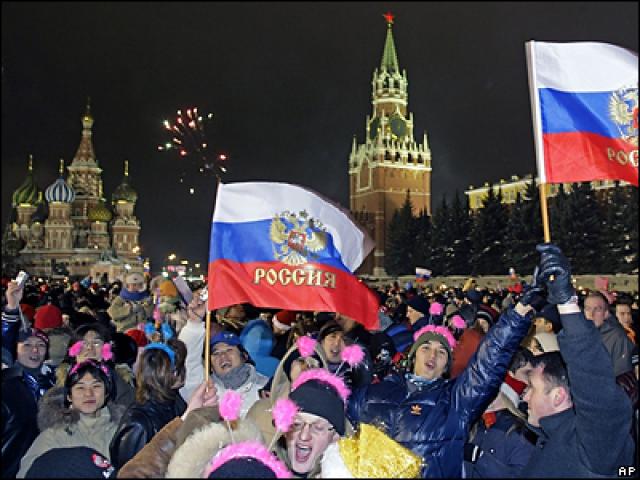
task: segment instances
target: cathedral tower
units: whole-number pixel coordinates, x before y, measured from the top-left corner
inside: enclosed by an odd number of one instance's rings
[[[431,215],[431,153],[428,145],[426,131],[423,135],[422,143],[417,143],[414,138],[414,125],[413,114],[408,111],[408,83],[406,70],[400,71],[393,35],[393,16],[388,12],[385,16],[387,27],[387,33],[380,67],[374,70],[372,81],[372,114],[367,116],[365,124],[366,135],[364,144],[358,144],[354,136],[349,162],[350,209],[358,220],[364,225],[375,240],[377,246],[360,268],[360,273],[368,273],[378,276],[385,276],[384,263],[386,232],[395,210],[401,207],[405,200],[408,192],[416,215],[423,210]]]
[[[136,257],[139,247],[139,234],[140,228],[138,219],[134,216],[134,209],[137,198],[137,192],[129,185],[129,180],[128,161],[124,161],[124,177],[121,183],[115,190],[112,196],[113,204],[115,208],[116,217],[112,224],[113,242],[113,247],[118,255],[127,259]]]

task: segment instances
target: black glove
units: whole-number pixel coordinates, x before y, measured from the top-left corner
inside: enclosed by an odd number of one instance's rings
[[[549,243],[536,245],[537,251],[541,253],[541,259],[539,265],[539,270],[536,281],[540,285],[546,285],[548,294],[547,301],[552,304],[563,304],[568,302],[576,293],[571,281],[571,270],[568,260],[556,245]],[[553,280],[549,279],[553,275]]]
[[[537,266],[533,273],[533,279],[532,284],[526,287],[525,288],[522,295],[518,301],[523,305],[530,305],[535,311],[539,312],[548,303],[546,299],[546,292],[543,284],[539,284],[538,281],[539,268]]]
[[[477,445],[472,443],[464,443],[464,460],[469,462],[474,463],[482,456],[483,452],[481,448]]]

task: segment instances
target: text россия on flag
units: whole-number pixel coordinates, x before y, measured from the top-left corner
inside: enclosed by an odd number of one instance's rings
[[[353,273],[373,247],[371,239],[357,227],[346,212],[314,192],[296,185],[270,182],[243,182],[231,184],[220,184],[217,195],[210,241],[208,309],[212,310],[234,304],[247,302],[262,307],[295,310],[338,312],[354,319],[370,329],[378,326],[378,298]]]
[[[529,41],[526,47],[538,171],[541,183],[579,182],[605,179],[622,180],[638,186],[638,53],[613,45],[593,42],[555,43]]]

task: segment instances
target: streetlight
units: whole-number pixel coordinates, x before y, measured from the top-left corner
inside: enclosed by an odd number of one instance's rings
[[[175,260],[176,256],[176,254],[175,253],[171,253],[168,257],[168,260]]]

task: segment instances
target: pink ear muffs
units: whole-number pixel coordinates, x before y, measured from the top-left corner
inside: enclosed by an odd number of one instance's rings
[[[77,357],[81,352],[84,346],[83,340],[78,340],[69,348],[68,353],[70,357]],[[113,357],[112,347],[110,342],[105,342],[102,347],[102,351],[101,352],[103,360],[111,360]]]

